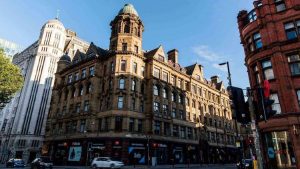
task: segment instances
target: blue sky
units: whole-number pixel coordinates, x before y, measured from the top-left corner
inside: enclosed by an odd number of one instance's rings
[[[110,32],[110,28],[109,23],[123,6],[127,3],[133,4],[140,16],[144,24],[145,28],[143,36],[143,50],[150,50],[157,47],[162,44],[166,52],[174,48],[179,49],[179,61],[182,66],[188,66],[196,62],[204,66],[204,73],[207,80],[213,75],[218,75],[228,85],[226,67],[217,67],[218,63],[225,61],[229,61],[231,70],[233,85],[238,87],[245,88],[249,85],[246,68],[244,65],[244,53],[241,45],[238,31],[236,18],[239,11],[243,9],[249,10],[253,9],[252,0],[145,0],[25,0],[2,0],[0,8],[0,18],[1,22],[0,31],[0,37],[14,42],[26,47],[38,39],[40,29],[46,21],[55,17],[58,9],[60,12],[60,19],[63,23],[65,27],[76,31],[78,36],[89,42],[93,42],[103,48],[108,48]]]

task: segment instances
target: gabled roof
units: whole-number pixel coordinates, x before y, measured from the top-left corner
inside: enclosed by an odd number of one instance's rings
[[[146,58],[147,57],[153,57],[158,51],[161,46],[160,44],[160,46],[154,49],[149,51],[144,54]]]
[[[188,75],[192,75],[195,68],[198,64],[196,62],[195,64],[185,67],[186,71],[186,72]]]

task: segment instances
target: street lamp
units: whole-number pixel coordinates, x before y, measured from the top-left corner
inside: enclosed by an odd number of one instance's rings
[[[220,63],[219,66],[222,66],[226,64],[227,66],[228,77],[227,78],[229,81],[229,87],[233,86],[232,85],[231,79],[231,75],[230,71],[229,62],[228,61],[226,62]]]

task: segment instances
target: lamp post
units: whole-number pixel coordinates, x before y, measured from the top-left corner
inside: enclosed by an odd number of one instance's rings
[[[222,66],[226,64],[227,68],[228,76],[227,78],[229,82],[229,84],[228,82],[230,88],[232,85],[231,79],[231,75],[230,71],[229,62],[228,61],[226,62],[220,63],[219,66]]]
[[[228,78],[228,89],[231,91],[232,84],[231,77],[229,62],[227,60],[226,62],[220,63],[219,62],[219,66],[221,66],[226,65],[227,67],[227,71],[228,75],[227,80]],[[235,123],[236,133],[236,137],[238,140],[238,135],[239,137],[238,132],[237,119],[237,115],[236,111],[234,112],[235,118]],[[233,102],[232,104],[234,104]]]

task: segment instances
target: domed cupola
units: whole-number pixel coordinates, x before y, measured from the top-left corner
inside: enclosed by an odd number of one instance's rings
[[[144,27],[138,13],[132,4],[125,4],[123,8],[119,11],[117,16],[112,20],[110,24],[111,28],[110,49],[110,50],[120,52],[118,53],[123,52],[127,53],[128,52],[132,53],[141,54],[142,48],[142,34],[144,30]]]
[[[70,63],[71,62],[71,58],[67,53],[65,54],[61,57],[59,61],[62,61]]]
[[[67,53],[62,56],[61,57],[58,62],[57,67],[57,72],[59,72],[66,68],[66,67],[70,65],[71,61],[71,58],[70,57]]]
[[[125,4],[125,6],[120,10],[118,14],[120,15],[121,14],[133,14],[137,16],[139,16],[137,12],[132,4]]]

